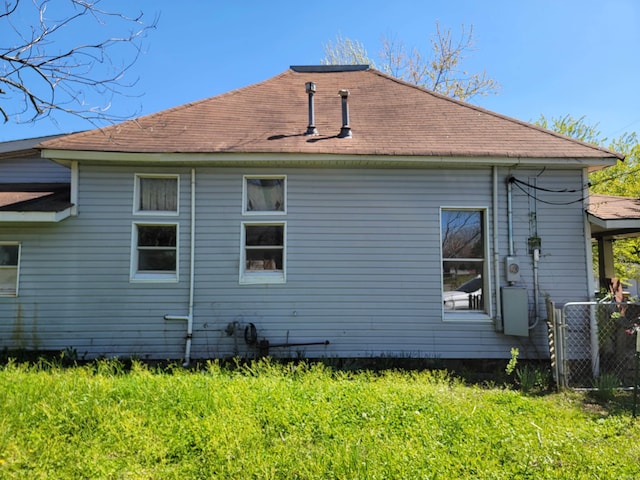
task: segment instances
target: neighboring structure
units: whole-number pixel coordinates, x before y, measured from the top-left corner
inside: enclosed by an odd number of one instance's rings
[[[612,282],[616,281],[613,251],[613,244],[616,240],[628,238],[635,238],[640,236],[640,200],[635,198],[595,194],[591,194],[586,216],[591,224],[592,236],[598,243],[599,289],[606,291],[612,289]],[[638,297],[635,291],[632,296]],[[632,283],[636,283],[632,278]],[[635,286],[637,292],[637,284]]]
[[[588,299],[593,291],[589,226],[585,218],[588,170],[614,164],[621,156],[417,87],[363,66],[294,67],[262,83],[110,127],[41,142],[42,156],[69,169],[70,197],[69,218],[21,222],[6,204],[0,236],[0,346],[7,348],[75,349],[80,357],[131,356],[151,359],[270,355],[288,357],[348,357],[509,358],[511,346],[518,346],[523,358],[546,358],[545,297],[561,302]],[[0,158],[0,175],[24,165],[30,182],[39,181],[42,170],[31,158]]]

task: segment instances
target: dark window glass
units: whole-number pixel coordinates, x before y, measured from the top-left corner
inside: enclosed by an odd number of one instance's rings
[[[267,271],[283,271],[284,241],[284,225],[245,225],[245,269],[248,271],[254,271],[258,270]]]
[[[282,225],[269,226],[259,225],[248,225],[246,228],[246,246],[283,246],[284,228]]]
[[[0,245],[0,266],[18,266],[18,259],[19,245]]]
[[[176,237],[177,229],[175,225],[138,225],[138,271],[159,271],[163,272],[172,271],[176,271],[177,260],[176,241]]]

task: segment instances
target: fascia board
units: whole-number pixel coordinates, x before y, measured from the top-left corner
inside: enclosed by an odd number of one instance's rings
[[[231,166],[247,164],[266,165],[271,163],[303,166],[307,165],[326,164],[331,167],[343,166],[402,167],[433,166],[491,166],[520,167],[573,168],[600,167],[614,165],[618,161],[614,158],[550,158],[542,157],[536,158],[477,156],[448,156],[394,155],[291,153],[174,153],[167,152],[157,153],[149,153],[66,150],[42,149],[41,156],[66,165],[70,162],[110,164],[151,164],[155,166],[166,165],[204,165]]]
[[[17,223],[57,223],[71,216],[72,212],[72,207],[58,212],[30,212],[10,211],[0,212],[0,223],[6,223],[12,222]]]
[[[594,216],[593,214],[587,213],[587,217],[590,223],[599,227],[605,230],[610,230],[633,229],[640,231],[640,219],[604,219]]]

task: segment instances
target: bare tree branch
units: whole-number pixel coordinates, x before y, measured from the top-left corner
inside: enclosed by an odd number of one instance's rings
[[[359,41],[350,39],[338,33],[335,43],[329,41],[323,47],[325,54],[325,58],[321,60],[321,64],[330,65],[365,64],[373,65],[373,61],[369,58],[366,50],[363,45]]]
[[[460,36],[456,41],[453,37],[451,29],[442,29],[436,21],[436,31],[430,39],[430,51],[426,55],[417,48],[408,50],[403,42],[394,38],[382,37],[382,48],[379,55],[381,68],[385,73],[406,81],[461,100],[468,100],[474,96],[495,93],[499,90],[499,84],[487,75],[486,71],[470,73],[462,69],[461,65],[467,54],[474,49],[473,26],[467,30],[463,24]],[[338,35],[335,42],[324,45],[325,56],[320,63],[327,64],[347,64],[362,63],[375,64],[368,58],[366,50],[361,43]]]
[[[149,24],[144,24],[142,12],[133,16],[101,9],[101,0],[35,0],[28,2],[21,0],[5,0],[0,9],[0,31],[7,33],[4,45],[0,45],[0,113],[5,121],[30,122],[49,116],[51,112],[60,111],[86,119],[92,122],[115,121],[130,117],[109,113],[113,97],[125,94],[138,80],[124,82],[126,75],[142,53],[142,40],[148,32],[156,27],[157,17]],[[25,23],[23,18],[35,18],[31,24]],[[115,57],[127,59],[117,62]],[[86,42],[78,41],[85,37]]]
[[[401,79],[457,99],[468,100],[477,95],[485,95],[496,92],[500,89],[498,83],[487,76],[486,71],[471,74],[460,67],[468,52],[474,51],[473,25],[468,30],[462,25],[459,39],[454,40],[451,29],[441,29],[440,24],[436,21],[436,31],[430,39],[431,50],[429,55],[424,55],[417,47],[408,52],[402,43],[392,42],[383,37],[383,48],[380,55],[385,66],[385,71]]]

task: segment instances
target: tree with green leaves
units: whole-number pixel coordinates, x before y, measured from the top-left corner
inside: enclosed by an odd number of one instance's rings
[[[56,110],[92,121],[116,121],[125,118],[110,114],[111,101],[114,96],[121,95],[136,83],[136,79],[125,79],[125,75],[141,54],[141,40],[149,30],[155,28],[156,19],[147,24],[143,20],[143,14],[137,11],[132,15],[103,8],[100,0],[5,0],[0,5],[0,115],[5,122],[27,123],[46,117]]]
[[[436,32],[430,37],[430,50],[426,53],[416,47],[408,49],[402,41],[382,37],[382,47],[379,57],[381,70],[388,74],[403,80],[460,100],[470,100],[473,96],[497,93],[500,85],[485,72],[470,73],[461,66],[468,53],[474,49],[473,26],[467,30],[462,24],[460,36],[455,40],[450,28],[442,29],[436,21]],[[370,58],[364,45],[358,41],[338,35],[335,41],[324,45],[325,56],[320,62],[324,64],[369,64],[376,67],[375,61]]]
[[[543,127],[584,142],[607,148],[625,155],[625,161],[619,161],[613,166],[593,172],[589,175],[590,193],[636,198],[640,198],[640,146],[636,132],[626,133],[610,141],[603,137],[596,124],[592,125],[587,123],[584,117],[577,118],[567,115],[559,118],[547,119],[542,115],[536,123]],[[616,276],[622,280],[635,279],[640,279],[640,239],[636,238],[616,240],[612,247],[615,261]]]

